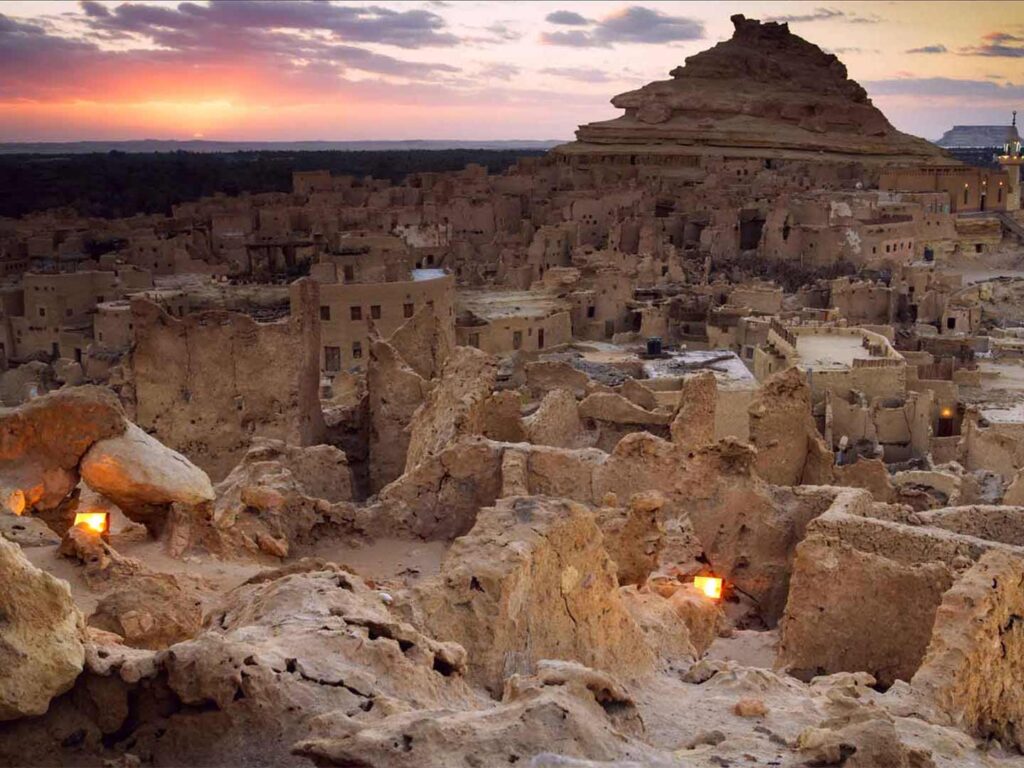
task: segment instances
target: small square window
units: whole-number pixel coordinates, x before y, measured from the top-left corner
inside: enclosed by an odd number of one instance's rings
[[[361,306],[350,306],[350,320],[357,321],[362,319],[362,310]]]
[[[522,344],[523,337],[521,331],[513,331],[513,348],[517,350],[521,348]]]
[[[403,306],[403,314],[405,318],[413,317],[414,312],[414,303],[405,303]]]
[[[45,317],[45,308],[40,306],[38,311],[40,317]]]
[[[371,305],[371,319],[381,319],[381,305]]]
[[[352,355],[353,359],[360,359],[362,356],[362,349],[361,342],[353,342],[352,347]]]
[[[344,279],[346,282],[350,282],[354,280],[354,267],[351,265],[345,265],[343,268]]]
[[[587,317],[591,319],[595,317],[596,311],[596,306],[587,306]]]
[[[321,306],[319,311],[320,313],[320,320],[325,321],[330,321],[331,317],[330,306]]]

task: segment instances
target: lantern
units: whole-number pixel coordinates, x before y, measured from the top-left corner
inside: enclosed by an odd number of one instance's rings
[[[704,575],[706,576],[694,576],[694,586],[709,599],[716,600],[720,599],[722,595],[723,580],[717,577]]]
[[[108,513],[104,512],[91,511],[87,512],[76,513],[74,520],[74,527],[78,527],[99,535],[104,536],[109,535],[109,530],[110,522]]]

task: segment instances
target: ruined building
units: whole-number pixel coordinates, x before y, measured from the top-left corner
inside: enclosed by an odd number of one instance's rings
[[[734,16],[734,37],[690,58],[666,79],[614,98],[620,118],[581,126],[575,141],[493,176],[475,165],[455,174],[414,174],[399,183],[302,171],[287,194],[220,196],[177,206],[170,215],[98,222],[57,211],[0,224],[0,400],[0,765],[133,766],[686,766],[845,766],[849,768],[1007,768],[1024,764],[1024,223],[1019,194],[1020,143],[1011,132],[994,168],[967,166],[938,147],[894,130],[837,58],[779,25]]]

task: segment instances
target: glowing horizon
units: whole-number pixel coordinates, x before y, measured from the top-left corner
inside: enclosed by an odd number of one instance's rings
[[[0,141],[111,141],[141,139],[244,141],[278,141],[570,139],[578,124],[617,116],[610,97],[666,75],[687,57],[731,36],[730,14],[787,20],[795,33],[836,54],[898,129],[934,139],[955,123],[1006,124],[1012,109],[1024,106],[1024,5],[1001,3],[927,3],[845,2],[819,6],[803,2],[712,4],[698,2],[364,3],[249,2],[60,2],[7,2],[0,10]]]

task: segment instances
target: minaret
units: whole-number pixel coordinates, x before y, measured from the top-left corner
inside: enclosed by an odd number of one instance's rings
[[[1005,198],[1007,211],[1014,211],[1021,208],[1020,174],[1021,166],[1024,162],[1021,140],[1016,127],[1016,118],[1017,112],[1015,109],[1012,114],[1012,122],[1008,130],[1002,154],[998,158],[999,166],[1008,173],[1009,180]]]

